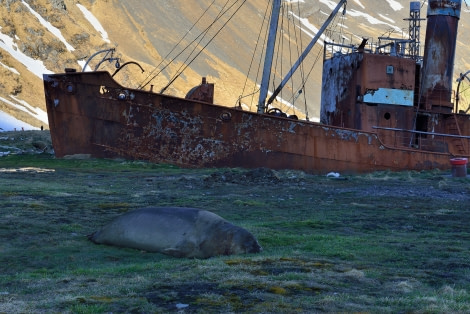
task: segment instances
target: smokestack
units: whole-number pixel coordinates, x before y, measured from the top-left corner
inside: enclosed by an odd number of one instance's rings
[[[461,4],[462,0],[429,0],[427,16],[427,24],[422,74],[422,93],[423,97],[421,103],[425,104],[425,109],[443,112],[451,112],[453,107],[451,102],[452,92],[453,69],[455,54],[458,24],[460,17]]]

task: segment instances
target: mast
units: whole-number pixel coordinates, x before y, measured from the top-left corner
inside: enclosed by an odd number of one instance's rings
[[[328,18],[315,36],[294,65],[286,76],[268,100],[267,105],[271,104],[294,73],[303,61],[304,59],[316,43],[320,37],[336,15],[341,7],[347,3],[347,0],[341,0],[332,12]],[[260,112],[260,108],[262,108],[264,113],[264,98],[262,99],[260,94],[260,100],[258,106],[258,112]],[[345,13],[345,9],[344,7],[343,16]],[[266,93],[267,96],[267,90]]]
[[[260,95],[258,105],[258,113],[264,113],[264,103],[267,96],[271,71],[272,63],[273,58],[277,32],[278,23],[281,5],[281,0],[273,0],[273,5],[270,24],[267,46],[264,65],[263,74],[260,90]]]

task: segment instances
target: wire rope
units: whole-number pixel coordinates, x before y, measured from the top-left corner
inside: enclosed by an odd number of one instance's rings
[[[212,37],[203,47],[191,60],[189,63],[185,64],[182,70],[174,76],[174,77],[162,90],[163,93],[179,76],[183,73],[185,69],[189,67],[189,66],[205,49],[213,40],[224,28],[240,9],[247,0],[243,0],[239,7],[234,12],[217,31]],[[236,2],[238,2],[237,0],[232,6],[224,12],[224,14],[232,7],[233,7]]]
[[[161,94],[170,86],[199,55],[216,36],[223,28],[227,23],[227,21],[216,33],[209,41],[196,55],[188,64],[188,61],[201,43],[202,41],[221,16],[225,15],[237,2],[237,0],[227,9],[223,11],[230,1],[231,0],[227,0],[225,4],[221,9],[219,13],[212,23],[195,39],[199,38],[198,42],[194,46],[193,48],[176,72],[176,73],[166,86],[161,90]],[[196,42],[196,40],[189,44],[187,48]]]
[[[144,87],[152,80],[157,76],[170,64],[176,60],[179,56],[196,42],[200,43],[204,37],[208,34],[209,30],[217,23],[221,16],[225,15],[239,0],[236,0],[227,10],[223,11],[230,1],[231,0],[227,0],[225,4],[221,9],[219,13],[211,24],[204,29],[198,36],[169,62],[167,66],[166,66],[150,79],[151,80],[141,87]],[[197,58],[220,32],[233,17],[240,8],[247,0],[244,0],[242,3],[230,17],[207,43],[203,47],[189,63],[185,63],[190,58],[192,54],[196,49],[194,48],[186,59],[182,66],[179,68],[177,72],[170,81],[161,91],[162,93],[176,80],[193,61]],[[194,46],[197,47],[197,45]]]
[[[271,1],[268,1],[265,11],[264,17],[258,35],[256,42],[255,48],[253,52],[249,67],[248,68],[248,72],[245,78],[244,86],[243,86],[241,94],[238,99],[238,104],[241,105],[241,99],[248,96],[252,96],[252,100],[250,104],[250,111],[251,109],[251,105],[253,102],[253,98],[256,93],[257,93],[257,89],[255,87],[253,90],[250,94],[243,96],[248,83],[249,77],[255,58],[258,48],[261,36],[267,18],[267,13],[269,9]],[[261,67],[261,58],[260,56],[260,61],[258,67],[258,73],[257,71],[255,82],[256,82],[259,76],[259,70]],[[265,50],[263,48],[262,47],[261,51]],[[263,43],[263,47],[264,47],[264,41]]]
[[[199,22],[209,10],[212,7],[216,0],[213,0],[211,3],[197,20],[193,24],[188,30],[173,47],[166,55],[157,66],[154,67],[154,68],[143,81],[139,86],[138,89],[142,89],[146,86],[165,69],[171,62],[167,62],[169,63],[160,71],[146,83],[144,85],[144,82],[148,80],[151,75],[164,63],[173,52],[181,43]]]

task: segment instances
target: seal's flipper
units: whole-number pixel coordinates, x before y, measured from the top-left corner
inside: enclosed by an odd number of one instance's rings
[[[180,249],[174,248],[168,248],[163,250],[163,253],[171,256],[180,258],[181,257],[186,257],[186,256],[185,252]]]
[[[164,253],[175,257],[199,257],[198,255],[199,249],[197,245],[192,241],[185,239],[176,244],[175,247],[168,248],[164,250],[163,249]]]

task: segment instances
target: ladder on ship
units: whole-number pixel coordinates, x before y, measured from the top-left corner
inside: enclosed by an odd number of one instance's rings
[[[448,128],[449,134],[454,135],[462,136],[457,117],[454,113],[451,116],[447,118],[448,122]],[[465,146],[465,142],[464,142],[462,137],[453,137],[452,141],[459,154],[463,155],[467,155],[467,150]]]

